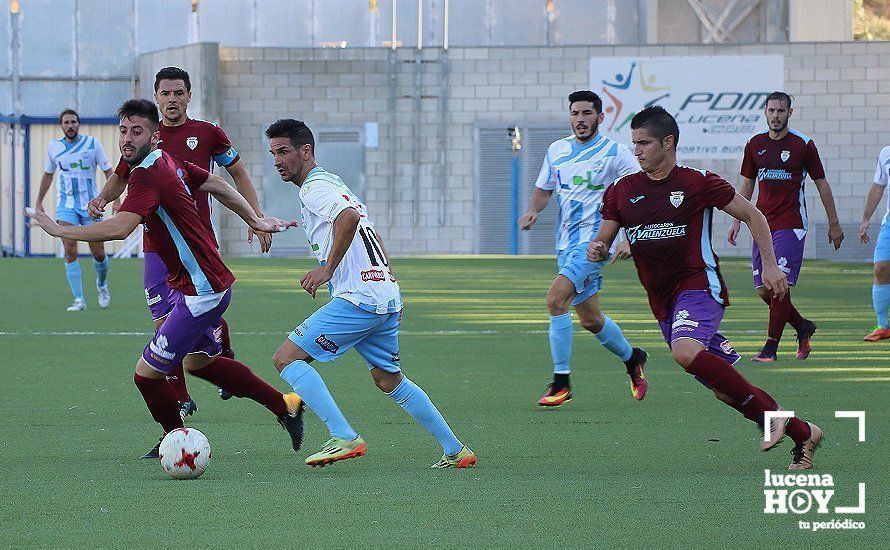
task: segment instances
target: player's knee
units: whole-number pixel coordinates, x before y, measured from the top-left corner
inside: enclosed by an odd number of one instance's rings
[[[764,301],[768,306],[771,302],[771,292],[764,287],[757,287],[756,291],[761,300]]]
[[[312,360],[308,354],[289,340],[285,340],[283,344],[277,349],[272,358],[275,368],[280,372],[289,365],[295,361],[301,360],[309,362]]]
[[[581,326],[585,329],[595,334],[596,334],[602,331],[605,322],[605,318],[600,312],[594,315],[586,318],[582,318],[580,321]]]
[[[74,262],[77,258],[77,246],[76,242],[70,243],[66,242],[64,245],[64,251],[66,262],[70,263]]]
[[[890,284],[890,261],[885,262],[879,262],[875,263],[874,268],[874,276],[876,284]]]
[[[683,339],[678,342],[675,342],[671,347],[671,351],[674,358],[677,363],[686,370],[687,370],[701,350],[701,346],[688,345]]]
[[[567,314],[571,298],[567,299],[555,292],[551,291],[547,296],[547,306],[549,314],[553,316]]]
[[[386,393],[392,392],[399,384],[403,377],[401,372],[392,373],[376,367],[369,372],[376,386],[382,391]]]
[[[294,361],[290,361],[288,355],[283,350],[279,348],[273,355],[272,361],[276,369],[280,372],[289,364]]]

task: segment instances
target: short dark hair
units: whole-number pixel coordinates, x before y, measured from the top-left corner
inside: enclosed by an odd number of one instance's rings
[[[662,141],[667,136],[672,134],[675,138],[675,144],[679,143],[680,134],[678,125],[674,117],[662,107],[657,105],[645,108],[637,113],[631,120],[631,129],[647,128],[651,135]]]
[[[589,90],[580,90],[570,93],[568,97],[569,106],[575,102],[582,101],[591,102],[593,105],[597,113],[602,113],[602,100],[597,94]]]
[[[313,135],[311,131],[304,122],[292,119],[280,119],[269,126],[265,132],[266,138],[287,137],[296,149],[304,145],[309,144],[314,151],[315,144]]]
[[[77,122],[80,123],[80,119],[79,115],[75,110],[68,108],[64,109],[59,116],[59,124],[63,123],[62,122],[63,117],[67,115],[73,115],[77,118]]]
[[[157,130],[159,125],[159,113],[157,107],[154,102],[146,99],[130,99],[123,104],[118,110],[118,115],[121,120],[128,117],[137,116],[145,118],[149,120],[151,129],[153,131]]]
[[[162,80],[183,80],[187,92],[191,92],[190,78],[188,72],[181,68],[172,66],[170,67],[164,67],[156,73],[154,89],[157,93],[161,79]]]
[[[785,102],[788,109],[790,109],[792,105],[792,99],[790,95],[784,92],[780,91],[774,91],[768,96],[766,101],[775,100],[780,100]]]

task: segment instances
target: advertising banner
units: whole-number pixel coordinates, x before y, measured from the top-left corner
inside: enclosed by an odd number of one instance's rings
[[[678,153],[679,159],[720,159],[741,158],[745,143],[753,134],[768,130],[763,112],[767,95],[773,91],[782,90],[784,82],[784,60],[782,56],[763,55],[759,56],[730,56],[590,58],[590,88],[602,98],[605,119],[600,132],[629,145],[631,141],[630,123],[633,116],[645,107],[659,104],[676,117],[680,130]]]

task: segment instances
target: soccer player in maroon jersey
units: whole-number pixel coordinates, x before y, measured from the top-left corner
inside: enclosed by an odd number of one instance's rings
[[[771,240],[781,269],[786,275],[789,285],[796,285],[802,264],[807,226],[807,215],[804,188],[805,177],[809,176],[814,182],[821,198],[829,222],[828,239],[837,250],[845,237],[839,223],[834,199],[814,142],[807,136],[787,126],[793,111],[790,96],[783,92],[774,92],[767,97],[765,113],[770,130],[753,136],[746,145],[741,170],[743,180],[739,192],[746,199],[751,200],[756,179],[758,186],[757,208],[765,215],[771,231]],[[796,332],[798,342],[797,359],[806,359],[811,351],[810,340],[817,328],[814,322],[802,317],[792,303],[790,292],[782,298],[774,298],[762,282],[762,260],[761,249],[756,242],[753,247],[752,263],[754,282],[758,295],[769,307],[768,337],[762,350],[751,359],[757,362],[776,362],[778,346],[786,323],[790,323]],[[741,223],[734,221],[727,235],[729,243],[735,246]]]
[[[647,292],[650,305],[676,362],[723,401],[765,429],[762,450],[774,448],[786,434],[795,441],[791,470],[812,468],[813,452],[822,439],[822,429],[798,418],[773,418],[764,426],[765,413],[782,409],[768,393],[747,381],[732,365],[739,358],[726,338],[717,331],[728,302],[728,295],[711,242],[711,223],[714,208],[718,208],[747,224],[760,248],[763,260],[762,280],[765,289],[778,299],[785,295],[788,289],[786,277],[777,264],[770,238],[769,227],[763,215],[718,175],[676,164],[679,129],[674,118],[661,107],[649,107],[636,114],[631,122],[634,151],[643,171],[620,178],[605,193],[601,224],[598,233],[588,246],[588,260],[595,262],[608,258],[610,247],[620,228],[624,226],[640,280]]]
[[[136,363],[134,380],[154,419],[162,426],[164,433],[183,426],[176,394],[165,378],[172,368],[182,363],[190,373],[225,389],[235,395],[252,399],[270,410],[290,435],[294,450],[298,450],[302,441],[302,402],[296,394],[283,395],[256,375],[244,364],[221,355],[220,327],[221,317],[231,301],[231,287],[236,279],[221,260],[213,233],[199,209],[200,193],[210,193],[257,231],[276,232],[296,223],[270,217],[260,218],[240,194],[219,177],[157,148],[159,137],[159,114],[153,102],[142,99],[126,101],[119,111],[120,121],[119,142],[123,160],[131,167],[128,194],[115,218],[83,227],[61,226],[40,211],[30,212],[34,222],[51,235],[89,242],[124,239],[142,222],[146,227],[146,235],[168,272],[169,299],[172,308]]]
[[[156,74],[154,89],[163,119],[160,129],[161,149],[210,172],[214,163],[224,167],[232,177],[236,187],[249,203],[259,218],[263,216],[258,204],[257,195],[243,162],[223,130],[212,123],[188,117],[187,108],[191,98],[191,86],[189,74],[179,67],[165,67]],[[150,239],[144,239],[144,287],[150,312],[157,328],[174,306],[167,299],[167,270],[152,246]],[[97,198],[90,202],[90,213],[99,217],[105,204],[119,197],[125,189],[130,168],[122,159]],[[193,413],[197,408],[187,389],[181,364],[172,369],[168,379],[176,391],[181,405],[180,415],[184,417]],[[212,232],[210,195],[199,190],[196,194],[198,209]],[[223,319],[222,330],[223,355],[234,359],[227,323]],[[267,252],[271,245],[271,234],[257,233],[262,252]],[[226,399],[232,396],[221,390],[220,395]],[[254,233],[249,228],[248,241],[252,241]]]

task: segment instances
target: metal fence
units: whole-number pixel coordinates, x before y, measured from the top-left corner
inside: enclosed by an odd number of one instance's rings
[[[49,142],[60,137],[58,119],[54,117],[16,117],[0,116],[0,241],[3,256],[31,256],[48,255],[55,256],[60,254],[60,241],[47,235],[42,231],[33,231],[26,224],[23,213],[24,207],[34,206],[39,190],[39,183],[44,171],[47,147]],[[101,142],[109,158],[115,165],[120,156],[116,140],[118,120],[105,118],[85,118],[81,119],[80,134],[93,136]],[[44,206],[49,213],[55,212],[57,197],[55,178],[44,200]],[[121,249],[122,243],[108,243],[107,249],[111,254]],[[87,244],[80,243],[80,253],[88,253]],[[104,180],[104,176],[98,176],[99,186]]]

